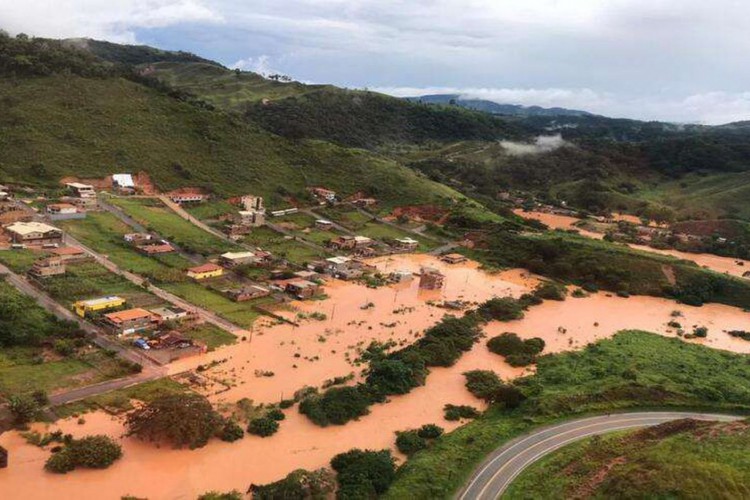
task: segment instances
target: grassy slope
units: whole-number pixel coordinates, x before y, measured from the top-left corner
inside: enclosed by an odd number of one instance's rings
[[[428,202],[458,197],[454,191],[425,179],[392,161],[362,151],[347,149],[315,141],[290,142],[223,113],[201,110],[124,79],[92,79],[75,76],[51,76],[0,81],[0,100],[4,108],[0,121],[0,173],[6,182],[44,183],[55,186],[62,176],[99,177],[119,171],[148,171],[161,189],[169,189],[181,186],[202,186],[224,196],[253,192],[267,196],[271,205],[281,204],[279,192],[303,195],[305,186],[323,184],[346,194],[362,189],[371,191],[387,204]]]
[[[750,428],[747,423],[736,424],[681,421],[621,435],[590,439],[567,447],[533,465],[517,478],[503,497],[508,499],[577,497],[606,498],[750,498],[750,454],[746,453],[750,446]]]
[[[415,454],[399,471],[397,479],[385,498],[447,498],[460,487],[489,452],[510,439],[537,426],[574,415],[642,407],[703,407],[717,410],[750,411],[750,389],[745,381],[750,375],[750,364],[747,357],[642,332],[629,331],[617,334],[614,338],[598,342],[581,351],[543,356],[539,359],[537,373],[518,382],[529,398],[517,410],[509,411],[494,407],[478,419],[440,438],[432,448]]]

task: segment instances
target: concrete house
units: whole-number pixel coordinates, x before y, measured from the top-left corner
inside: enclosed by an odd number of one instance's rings
[[[41,279],[66,273],[66,267],[64,262],[62,259],[55,257],[41,259],[36,261],[28,272],[30,276]]]
[[[441,256],[441,260],[449,264],[457,264],[466,262],[468,259],[464,255],[456,253],[452,253]]]
[[[89,256],[79,247],[70,246],[68,247],[62,247],[53,249],[51,252],[54,256],[59,258],[66,263],[82,262],[89,259]]]
[[[333,224],[331,221],[324,219],[317,219],[315,222],[315,228],[326,231],[330,230],[333,228]]]
[[[295,279],[287,282],[285,289],[286,292],[301,300],[308,299],[319,293],[321,286],[316,283],[300,279]]]
[[[351,265],[352,259],[348,257],[342,256],[335,256],[337,257],[326,258],[326,269],[329,273],[334,274],[342,271],[346,269]]]
[[[240,198],[240,203],[246,212],[247,211],[265,212],[264,201],[263,197],[253,195],[245,195]]]
[[[271,293],[270,289],[257,285],[248,285],[240,288],[223,290],[223,293],[236,302],[242,302],[267,296]]]
[[[398,251],[409,252],[414,251],[418,248],[419,242],[416,240],[409,237],[405,237],[403,238],[399,238],[394,240],[394,245]]]
[[[174,203],[179,205],[184,204],[196,203],[200,203],[205,201],[209,196],[201,193],[174,193],[169,195],[170,200]]]
[[[219,262],[222,266],[230,268],[246,264],[252,264],[257,263],[255,253],[247,251],[244,252],[229,252],[222,254],[219,258]]]
[[[224,273],[224,268],[215,264],[209,263],[203,265],[187,269],[187,276],[196,280],[200,280],[222,276]]]
[[[158,323],[162,323],[166,321],[171,321],[178,322],[186,319],[190,316],[187,310],[173,306],[168,307],[163,307],[152,309],[150,311],[154,320]]]
[[[5,231],[10,236],[12,243],[33,246],[38,246],[56,244],[61,244],[63,235],[62,231],[57,228],[44,223],[34,222],[16,222],[5,227]]]
[[[330,242],[330,246],[335,249],[346,250],[354,250],[358,248],[364,248],[373,244],[373,239],[363,236],[352,236],[344,235],[335,239]]]
[[[79,301],[73,304],[73,308],[78,316],[84,317],[89,313],[97,312],[120,307],[125,304],[126,300],[118,296],[107,296],[99,298]]]
[[[444,284],[445,276],[436,268],[428,266],[421,267],[419,286],[420,289],[437,290],[443,288]]]
[[[67,183],[66,185],[73,196],[80,198],[96,198],[96,193],[95,188],[91,185],[75,182],[73,183]]]
[[[47,212],[51,214],[75,214],[78,212],[78,208],[74,205],[67,203],[57,203],[53,204],[47,205]]]
[[[256,210],[244,210],[239,212],[240,224],[247,226],[254,227],[259,227],[265,224],[265,210],[260,211]]]
[[[336,192],[322,187],[312,187],[308,189],[316,199],[317,199],[322,203],[331,203],[335,202],[336,198]]]
[[[156,327],[152,314],[147,310],[139,308],[115,312],[104,315],[104,321],[113,331],[119,335],[125,334],[129,334],[152,329]]]

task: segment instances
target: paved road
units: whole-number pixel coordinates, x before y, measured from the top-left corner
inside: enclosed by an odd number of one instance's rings
[[[575,420],[539,429],[531,433],[516,439],[495,450],[481,466],[477,469],[467,485],[455,496],[459,500],[494,500],[500,497],[513,480],[529,465],[545,456],[566,445],[590,436],[608,433],[620,430],[651,426],[678,419],[688,418],[704,420],[715,420],[730,421],[745,418],[718,414],[710,414],[687,412],[635,412],[612,414]]]

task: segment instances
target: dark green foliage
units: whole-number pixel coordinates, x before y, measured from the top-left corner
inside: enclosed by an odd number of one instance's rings
[[[281,410],[277,409],[272,409],[267,412],[266,417],[276,421],[281,421],[285,419],[285,415]]]
[[[203,494],[198,497],[197,500],[243,500],[243,495],[238,491],[234,490],[230,492],[222,493],[215,491],[211,491]]]
[[[693,331],[693,335],[698,338],[706,338],[708,334],[708,328],[704,326],[700,326],[702,327],[695,327]]]
[[[475,320],[469,316],[458,318],[451,316],[445,316],[441,322],[426,330],[425,335],[414,344],[413,348],[424,360],[426,366],[451,366],[456,362],[463,352],[470,350],[481,333]]]
[[[41,409],[39,401],[30,394],[23,394],[19,395],[14,395],[8,398],[8,406],[14,419],[14,423],[21,425],[27,424],[35,419]]]
[[[750,341],[750,332],[741,330],[732,330],[727,332],[730,336]]]
[[[509,132],[514,134],[521,128],[488,115],[455,108],[439,108],[408,102],[372,92],[325,88],[298,96],[275,101],[272,106],[266,106],[259,102],[248,107],[246,117],[279,135],[295,139],[305,138],[324,139],[343,145],[370,148],[391,143],[409,143],[431,141],[481,139],[492,140],[501,136],[507,137]]]
[[[410,456],[419,451],[428,447],[428,444],[425,438],[421,437],[417,430],[408,430],[410,431],[397,432],[396,446],[399,451],[405,455]]]
[[[567,291],[565,287],[559,284],[547,281],[538,286],[533,293],[536,297],[547,300],[564,301],[567,294]]]
[[[523,340],[514,333],[507,332],[488,340],[487,345],[488,349],[493,353],[505,356],[506,360],[513,367],[526,366],[534,362],[538,354],[542,352],[545,346],[544,340],[540,338],[534,338]]]
[[[269,417],[259,417],[251,420],[247,429],[248,433],[262,437],[268,437],[274,434],[279,430],[279,422]]]
[[[398,394],[405,394],[411,391],[413,388],[423,384],[426,374],[423,361],[420,366],[414,366],[409,364],[402,359],[391,358],[371,362],[369,372],[366,381],[367,385],[374,391],[379,394],[387,395]]]
[[[487,301],[480,306],[477,311],[481,317],[488,321],[492,320],[503,321],[510,321],[523,318],[524,314],[522,304],[517,300],[511,297],[496,298]]]
[[[513,385],[503,384],[494,394],[492,403],[501,404],[508,409],[514,409],[521,405],[526,398],[525,394],[520,389]]]
[[[385,492],[393,481],[395,477],[395,462],[389,450],[375,451],[354,449],[347,452],[334,456],[331,462],[331,466],[337,473],[337,480],[339,484],[339,490],[336,498],[343,499],[355,499],[372,498]]]
[[[35,346],[48,339],[53,338],[61,340],[66,339],[64,352],[68,352],[67,347],[74,348],[72,343],[67,343],[67,339],[82,338],[86,334],[73,322],[61,321],[43,309],[30,297],[23,295],[10,285],[0,279],[0,346]]]
[[[302,469],[295,470],[282,479],[278,481],[264,485],[250,485],[250,491],[254,500],[325,500],[335,490],[336,482],[334,475],[329,469],[322,468],[315,471],[309,471]]]
[[[153,441],[166,441],[177,447],[187,446],[192,449],[201,447],[206,445],[210,438],[218,433],[224,424],[224,420],[212,407],[208,399],[196,394],[186,393],[165,395],[159,397],[128,415],[126,423],[128,434]]]
[[[39,38],[30,38],[22,36],[11,37],[0,31],[0,74],[6,77],[19,76],[41,76],[70,73],[84,76],[99,77],[113,74],[113,71],[91,54],[66,46],[62,41]]]
[[[486,401],[491,402],[495,399],[497,393],[503,385],[496,373],[488,370],[472,370],[474,371],[465,372],[466,384],[467,389],[475,396]]]
[[[473,419],[479,417],[480,412],[473,407],[466,405],[458,405],[446,404],[444,408],[444,418],[449,421],[456,421],[462,419]]]
[[[47,460],[45,467],[49,472],[65,473],[73,470],[78,467],[85,468],[103,469],[108,467],[123,455],[120,445],[111,438],[104,435],[95,435],[69,441],[64,448],[54,454]]]
[[[241,426],[236,422],[232,420],[228,420],[225,424],[219,436],[221,440],[228,442],[233,442],[243,438],[244,432]]]
[[[419,436],[425,439],[435,439],[442,435],[444,431],[443,429],[435,424],[424,424],[418,431]]]
[[[323,394],[310,396],[301,401],[299,408],[300,413],[305,415],[318,425],[323,426],[332,425],[342,425],[351,420],[367,414],[372,400],[370,396],[365,393],[365,389],[359,386],[351,387],[333,387],[327,390]]]

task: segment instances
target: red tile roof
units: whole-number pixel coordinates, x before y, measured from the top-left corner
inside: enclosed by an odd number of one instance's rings
[[[208,263],[203,265],[191,268],[188,269],[188,272],[195,273],[197,274],[211,272],[224,269],[216,264]]]
[[[140,308],[131,309],[107,314],[105,316],[107,319],[115,323],[121,323],[125,321],[129,321],[148,317],[152,316],[150,312],[144,309]]]

